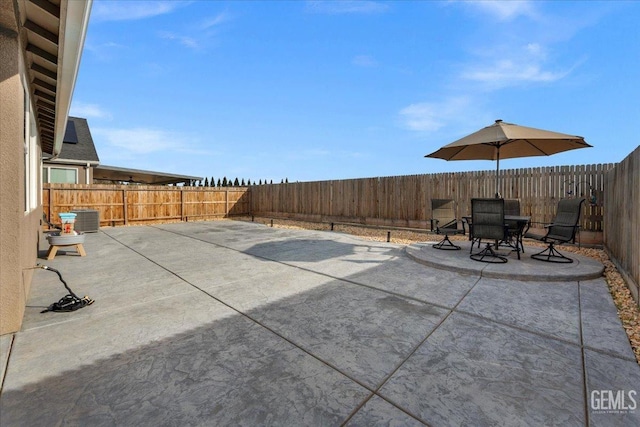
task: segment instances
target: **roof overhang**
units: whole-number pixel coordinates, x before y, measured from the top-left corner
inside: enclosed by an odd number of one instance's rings
[[[193,176],[181,175],[150,171],[102,165],[99,165],[93,168],[93,179],[98,181],[121,182],[154,185],[182,184],[189,185],[191,182],[203,180],[205,178]]]
[[[18,0],[21,35],[24,51],[26,69],[29,79],[31,96],[43,152],[55,157],[59,155],[62,148],[68,115],[79,68],[93,0]]]

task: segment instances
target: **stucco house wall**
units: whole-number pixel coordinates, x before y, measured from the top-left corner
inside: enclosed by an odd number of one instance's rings
[[[92,0],[77,1],[61,0],[55,3],[18,0],[0,0],[0,335],[9,334],[20,330],[35,266],[38,261],[39,242],[42,238],[40,224],[42,217],[42,153],[45,146],[54,158],[59,154],[87,27]],[[28,53],[28,47],[43,59],[53,65],[53,71],[49,70],[51,82],[45,83],[43,95],[42,82],[33,77],[34,67],[28,65],[34,53]],[[38,97],[46,97],[55,100],[44,107]],[[48,51],[31,44],[42,43]],[[30,21],[31,30],[27,30],[24,23]]]
[[[0,273],[0,334],[16,331],[20,328],[33,271],[28,269],[36,264],[39,227],[39,221],[42,211],[41,201],[37,197],[35,206],[25,206],[26,193],[25,180],[25,107],[24,66],[16,21],[11,2],[2,2],[0,14],[0,99]],[[41,186],[36,184],[36,191],[41,192]],[[37,153],[31,153],[39,158],[40,154],[39,148]]]

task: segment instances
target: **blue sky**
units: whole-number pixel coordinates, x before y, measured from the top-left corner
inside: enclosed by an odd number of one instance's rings
[[[496,120],[583,136],[593,147],[545,157],[503,160],[501,169],[620,162],[640,144],[640,2],[555,1],[445,2],[309,1],[167,1],[95,0],[70,114],[88,119],[101,164],[198,176],[281,181],[307,181],[495,169],[495,162],[428,159],[423,156]]]

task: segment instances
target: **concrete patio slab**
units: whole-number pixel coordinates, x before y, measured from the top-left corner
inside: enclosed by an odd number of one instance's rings
[[[59,270],[75,292],[96,299],[94,304],[72,313],[40,313],[41,309],[67,293],[55,274],[36,269],[22,331],[0,337],[3,379],[0,397],[0,425],[24,425],[314,425],[637,425],[638,409],[606,413],[593,409],[591,397],[605,395],[597,390],[626,390],[628,404],[640,381],[640,372],[603,280],[559,279],[534,282],[517,278],[497,279],[488,277],[484,268],[463,273],[427,266],[406,255],[403,245],[369,241],[330,231],[285,230],[236,221],[212,221],[140,227],[106,228],[86,236],[87,257],[59,254],[54,260],[41,262]]]
[[[631,427],[640,425],[640,398],[638,370],[638,364],[634,361],[621,361],[608,355],[586,349],[585,356],[587,394],[590,426],[626,426]]]
[[[578,283],[536,282],[523,282],[515,280],[492,279],[482,278],[465,298],[458,307],[460,311],[465,312],[510,325],[580,344],[580,315],[578,287]]]
[[[0,371],[0,378],[5,379],[6,370],[8,363],[11,347],[13,340],[13,334],[9,334],[0,336],[0,364],[1,362]]]
[[[429,269],[407,257],[399,255],[383,264],[349,276],[349,279],[355,283],[376,288],[384,291],[406,296],[422,301],[450,308],[458,304],[480,278],[478,276],[459,274],[454,272],[442,270],[435,274]]]
[[[252,311],[250,316],[302,348],[317,356],[349,377],[373,389],[381,385],[384,379],[396,369],[442,320],[447,312],[437,307],[368,289],[342,282],[336,281]]]
[[[507,248],[500,248],[499,253],[508,259],[507,264],[494,264],[472,260],[470,256],[470,241],[459,241],[455,243],[460,246],[462,250],[440,250],[433,248],[433,242],[418,243],[406,247],[407,254],[416,261],[432,267],[461,273],[479,275],[483,277],[508,279],[528,281],[573,281],[594,279],[602,276],[605,267],[599,261],[573,253],[568,255],[575,262],[564,264],[545,262],[533,259],[529,255],[540,251],[540,248],[525,246],[525,252],[521,254],[521,259],[517,259],[517,253]],[[479,251],[475,246],[474,252]]]
[[[64,424],[73,425],[337,425],[368,395],[367,391],[316,359],[241,316],[231,316],[112,355],[85,365],[68,360],[65,374],[42,378],[35,384],[7,388],[2,395],[2,426],[21,425]]]
[[[104,230],[112,239],[143,258],[164,268],[187,281],[193,283],[197,282],[199,286],[210,288],[258,275],[284,272],[288,270],[286,266],[278,263],[267,263],[259,269],[254,266],[255,257],[236,250],[231,250],[227,248],[173,232],[169,233],[161,229],[153,228],[147,231],[147,235],[143,242],[133,232],[131,236],[119,228],[109,228]]]
[[[378,396],[373,396],[357,413],[346,425],[349,426],[393,426],[404,427],[425,426],[422,422],[406,413],[398,409]]]
[[[602,279],[580,282],[580,296],[583,340],[585,347],[603,352],[609,353],[617,357],[636,360],[628,338],[617,315],[617,310],[608,290],[606,282]]]
[[[265,273],[214,286],[207,286],[206,280],[196,280],[195,283],[209,294],[218,299],[234,307],[243,313],[247,313],[251,310],[277,303],[282,300],[306,293],[330,283],[333,279],[306,271],[294,271],[290,269],[283,272],[273,273]]]
[[[543,425],[583,425],[586,420],[580,348],[574,346],[471,316],[454,313],[426,341],[380,390],[380,394],[392,402],[400,404],[429,425],[520,426]]]

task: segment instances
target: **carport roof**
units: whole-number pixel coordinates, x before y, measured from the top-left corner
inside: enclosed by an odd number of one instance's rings
[[[189,185],[192,181],[199,181],[205,179],[202,177],[172,174],[168,173],[126,168],[103,165],[99,165],[93,168],[93,180],[117,182],[123,182],[143,184],[154,185],[181,184]]]

